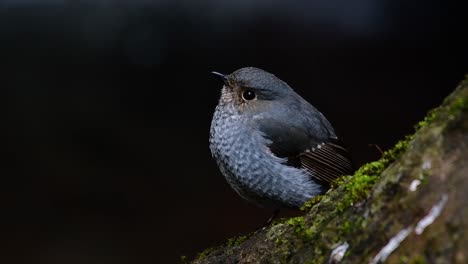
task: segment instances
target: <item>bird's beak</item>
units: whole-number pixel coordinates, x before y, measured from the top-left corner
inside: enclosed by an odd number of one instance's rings
[[[214,77],[215,77],[219,80],[223,82],[225,84],[229,83],[228,82],[228,78],[227,75],[222,74],[218,72],[217,72],[214,71],[210,73],[214,75]]]

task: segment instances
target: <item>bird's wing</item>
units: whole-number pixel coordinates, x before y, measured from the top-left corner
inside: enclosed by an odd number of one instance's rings
[[[330,138],[331,141],[319,143],[314,147],[308,148],[295,157],[290,157],[290,159],[298,159],[300,163],[300,167],[308,171],[313,178],[328,184],[341,175],[348,175],[354,172],[354,170],[348,150],[344,147],[339,140]]]
[[[349,152],[336,137],[333,131],[324,130],[323,124],[319,126],[315,123],[311,125],[297,124],[282,118],[280,123],[277,119],[267,119],[260,122],[259,126],[265,137],[270,140],[269,148],[276,156],[288,159],[288,165],[294,166],[303,169],[308,172],[313,179],[326,185],[341,175],[347,175],[353,173],[354,171]]]

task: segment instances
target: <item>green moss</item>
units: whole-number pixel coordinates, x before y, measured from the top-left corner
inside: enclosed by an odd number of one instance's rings
[[[409,260],[408,257],[409,256],[400,256],[399,259],[398,263],[401,264],[407,264]]]
[[[196,261],[200,261],[204,259],[216,250],[223,249],[224,249],[225,253],[227,254],[232,253],[232,247],[235,247],[240,245],[252,235],[254,233],[250,233],[250,234],[240,236],[231,238],[226,241],[222,246],[208,248],[201,252],[197,254],[196,258],[195,259]],[[182,263],[187,263],[186,257],[182,255],[181,260]]]
[[[300,216],[298,217],[294,217],[287,220],[286,223],[287,224],[292,227],[293,231],[301,238],[306,241],[310,241],[312,237],[313,233],[311,229],[306,229],[305,224],[304,217]]]
[[[188,262],[188,257],[184,255],[180,256],[180,262],[183,264],[189,263]]]
[[[302,211],[306,212],[310,210],[314,205],[319,203],[322,200],[323,196],[324,195],[319,195],[314,197],[304,204],[300,209]]]
[[[434,119],[436,115],[436,111],[438,108],[434,109],[431,109],[433,110],[429,111],[425,118],[421,121],[418,122],[414,127],[416,131],[417,131],[428,124],[429,123]]]
[[[288,239],[279,237],[277,238],[276,238],[274,242],[275,242],[275,243],[278,247],[282,245],[286,245],[290,243]]]
[[[331,188],[335,189],[337,188],[350,179],[350,176],[348,175],[345,175],[341,176],[337,178],[331,182]]]
[[[196,260],[200,261],[201,260],[205,259],[209,254],[213,252],[216,248],[212,247],[210,248],[208,248],[197,254]]]
[[[457,98],[451,105],[448,111],[451,116],[457,115],[460,111],[467,110],[468,108],[468,98],[464,97],[460,97],[462,98]]]
[[[340,229],[340,233],[343,235],[345,235],[351,233],[352,230],[354,225],[349,221],[345,221],[347,222],[344,222]]]
[[[426,264],[427,262],[425,257],[421,255],[414,255],[416,256],[412,256],[410,260],[406,263],[411,264]]]
[[[387,151],[385,151],[381,160],[381,161],[386,164],[384,165],[387,166],[391,163],[397,159],[407,150],[408,146],[413,139],[415,135],[408,135],[402,140],[398,141],[396,145],[391,149]]]
[[[304,217],[300,216],[299,217],[295,217],[291,218],[286,221],[287,224],[292,227],[295,232],[298,233],[302,232],[304,229]]]
[[[313,229],[305,229],[303,234],[303,238],[307,241],[310,241],[312,238],[314,234],[315,233],[311,230]]]
[[[275,243],[276,245],[280,245],[288,242],[287,241],[286,239],[282,239],[278,237],[278,238],[275,239]]]
[[[347,182],[344,188],[346,193],[342,200],[337,204],[337,208],[338,212],[342,212],[350,206],[357,202],[362,200],[366,198],[372,187],[375,183],[378,176],[385,166],[382,162],[376,161],[364,165],[356,172],[351,180]]]
[[[380,175],[386,167],[401,156],[407,148],[414,136],[406,136],[404,140],[399,141],[392,149],[384,152],[382,157],[380,160],[368,163],[362,166],[355,172],[353,176],[346,175],[338,178],[332,182],[332,188],[336,188],[339,186],[344,185],[346,195],[342,201],[337,206],[338,211],[341,212],[353,204],[366,198],[368,194]],[[309,211],[314,205],[319,203],[322,200],[323,196],[316,196],[304,204],[300,209],[304,211]],[[435,117],[431,117],[426,120],[431,120]]]
[[[240,236],[228,239],[228,240],[226,244],[229,247],[237,246],[244,242],[248,237],[247,235],[242,235],[244,236]]]
[[[344,187],[345,191],[345,195],[341,201],[337,205],[338,212],[342,212],[351,206],[363,200],[367,197],[378,178],[383,171],[385,169],[394,161],[400,157],[408,147],[414,136],[407,136],[404,140],[399,141],[393,148],[385,152],[380,160],[368,163],[362,166],[356,171],[352,177],[343,178],[340,180],[345,180]],[[347,182],[346,179],[350,179]]]

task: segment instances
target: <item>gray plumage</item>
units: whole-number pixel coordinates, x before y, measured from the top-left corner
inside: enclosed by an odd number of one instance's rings
[[[224,81],[220,99],[213,117],[210,133],[210,150],[222,173],[230,185],[241,197],[262,207],[273,208],[289,207],[297,208],[313,197],[326,191],[330,182],[338,176],[352,173],[353,169],[347,150],[341,145],[330,123],[320,112],[301,97],[288,85],[275,76],[258,68],[249,67],[240,69],[229,75],[214,74]]]

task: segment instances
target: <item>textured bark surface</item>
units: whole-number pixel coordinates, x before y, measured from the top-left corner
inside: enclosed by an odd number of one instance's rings
[[[344,177],[326,194],[315,200],[304,216],[283,220],[256,232],[252,236],[232,239],[224,245],[202,252],[193,263],[374,263],[468,263],[468,84],[465,80],[451,95],[447,97],[441,106],[429,113],[425,120],[418,124],[416,133],[396,145],[394,149],[385,153],[381,160],[365,165],[352,177]]]

